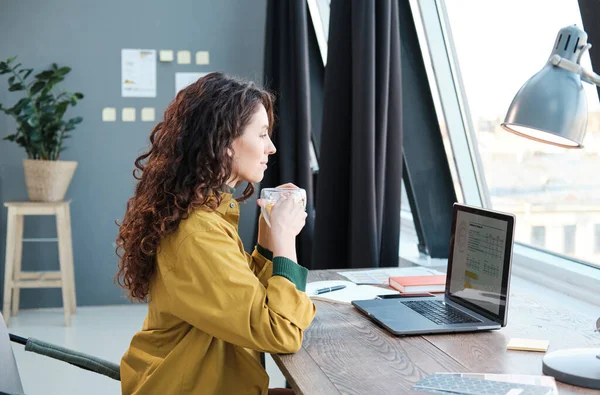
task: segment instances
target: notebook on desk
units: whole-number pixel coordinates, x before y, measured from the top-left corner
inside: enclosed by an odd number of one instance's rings
[[[355,307],[395,335],[413,335],[429,333],[443,333],[476,331],[498,329],[506,325],[507,321],[509,290],[515,220],[514,215],[463,205],[456,203],[453,208],[453,217],[444,296],[393,299],[359,300],[351,302]]]

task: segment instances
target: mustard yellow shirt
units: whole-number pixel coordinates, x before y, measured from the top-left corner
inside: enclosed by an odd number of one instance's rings
[[[304,330],[309,326],[317,310],[304,291],[307,270],[284,257],[275,257],[272,262],[255,249],[251,255],[246,253],[238,233],[239,205],[230,194],[224,194],[224,199],[215,212],[198,209],[182,222],[176,232],[163,239],[157,257],[157,270],[151,282],[148,312],[141,331],[135,334],[121,362],[121,382],[123,394],[267,394],[269,378],[261,364],[259,352],[276,353],[294,353],[300,349]]]

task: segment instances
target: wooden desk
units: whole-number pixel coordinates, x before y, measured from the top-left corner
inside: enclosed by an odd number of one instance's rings
[[[297,354],[283,355],[272,355],[275,361],[297,394],[376,394],[418,394],[410,389],[416,382],[428,375],[438,372],[480,372],[542,375],[542,353],[505,350],[509,339],[513,337],[544,339],[550,340],[549,352],[570,347],[599,347],[600,336],[592,331],[595,321],[564,308],[557,308],[515,287],[513,281],[509,303],[509,315],[508,326],[498,331],[459,334],[395,337],[360,313],[350,305],[316,301],[317,316],[305,334],[302,348]],[[596,391],[567,385],[557,382],[560,394],[600,394]],[[309,276],[309,281],[345,279],[332,271],[312,271]]]

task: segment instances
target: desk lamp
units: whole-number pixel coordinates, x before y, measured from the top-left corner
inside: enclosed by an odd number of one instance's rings
[[[502,126],[508,131],[533,140],[565,148],[583,148],[582,144],[587,124],[587,103],[581,80],[600,86],[600,76],[592,72],[583,69],[579,63],[582,56],[591,46],[587,41],[587,33],[573,25],[560,29],[551,54],[545,66],[523,85],[512,101]],[[594,349],[581,348],[560,350],[547,354],[543,359],[543,373],[565,383],[600,390],[600,348]],[[600,330],[599,318],[596,331]]]

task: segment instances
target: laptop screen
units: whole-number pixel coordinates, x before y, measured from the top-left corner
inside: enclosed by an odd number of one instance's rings
[[[448,272],[450,276],[447,291],[451,297],[461,299],[486,311],[499,318],[505,315],[505,311],[508,289],[508,279],[510,267],[513,240],[514,216],[455,204],[449,265]]]

